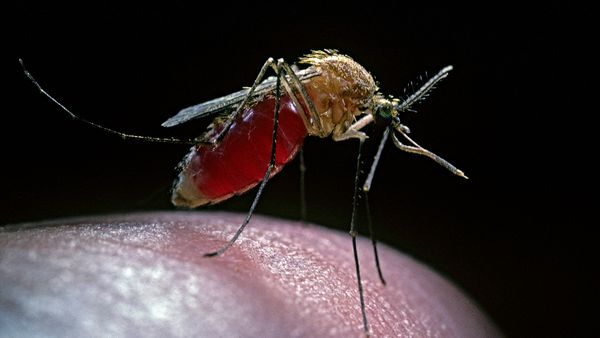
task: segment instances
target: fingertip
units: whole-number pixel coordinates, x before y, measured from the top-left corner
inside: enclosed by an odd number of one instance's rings
[[[0,307],[5,332],[68,335],[112,334],[123,335],[246,336],[280,337],[285,336],[354,336],[362,334],[362,325],[350,238],[347,234],[312,225],[256,216],[238,241],[223,255],[209,258],[201,255],[223,246],[237,228],[244,216],[224,213],[170,212],[105,216],[37,224],[14,231],[0,233],[1,251],[0,304],[14,304]],[[465,337],[500,336],[499,331],[478,307],[456,287],[422,264],[384,245],[380,245],[380,258],[388,285],[382,285],[375,268],[369,240],[360,239],[358,243],[368,319],[373,336],[450,336]]]

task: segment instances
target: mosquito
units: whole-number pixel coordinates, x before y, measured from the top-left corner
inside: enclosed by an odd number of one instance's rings
[[[426,98],[436,84],[448,75],[453,66],[447,66],[430,78],[411,94],[402,99],[383,96],[370,73],[350,57],[333,50],[318,50],[301,57],[298,64],[309,66],[301,70],[281,59],[267,59],[251,87],[217,99],[186,108],[162,123],[162,127],[173,127],[195,119],[217,114],[209,128],[200,136],[194,139],[161,138],[128,134],[111,129],[79,117],[46,92],[20,62],[26,75],[43,94],[73,118],[126,139],[193,145],[178,167],[179,174],[173,185],[171,200],[174,205],[192,208],[220,202],[259,186],[246,217],[230,240],[218,250],[204,254],[208,257],[219,256],[234,244],[250,220],[268,181],[299,153],[301,160],[301,182],[304,181],[303,141],[306,136],[330,137],[335,141],[358,139],[358,151],[350,225],[357,282],[364,332],[369,336],[369,327],[367,318],[356,243],[356,217],[359,193],[363,193],[368,204],[367,196],[384,146],[390,136],[394,145],[402,151],[427,156],[457,176],[467,178],[463,172],[442,158],[419,145],[409,137],[410,129],[401,122],[399,114],[413,110],[413,106]],[[367,177],[361,187],[359,178],[362,149],[367,136],[361,129],[377,120],[383,120],[387,124]],[[377,268],[381,282],[385,284],[377,253],[376,240],[372,237]],[[301,190],[302,218],[306,217],[303,186]],[[371,231],[371,219],[367,204],[367,220]],[[274,76],[264,78],[269,70],[274,71]],[[409,144],[402,143],[399,136],[405,139]]]

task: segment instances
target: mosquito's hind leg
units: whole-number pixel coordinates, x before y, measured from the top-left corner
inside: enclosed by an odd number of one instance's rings
[[[108,133],[116,135],[126,140],[130,139],[135,140],[140,140],[145,142],[162,143],[197,145],[205,142],[192,139],[188,140],[184,139],[147,136],[131,134],[118,131],[88,120],[74,113],[52,96],[45,90],[25,67],[23,60],[19,59],[23,71],[26,77],[36,86],[40,93],[46,97],[70,116],[74,119],[90,126]]]

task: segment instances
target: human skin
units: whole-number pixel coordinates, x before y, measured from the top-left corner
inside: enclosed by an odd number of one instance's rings
[[[364,337],[356,280],[350,235],[316,226],[258,216],[254,217],[238,241],[222,256],[207,259],[201,254],[217,249],[227,241],[243,219],[243,215],[199,212],[158,212],[101,216],[8,226],[0,232],[0,336],[51,336],[238,337]],[[387,285],[382,285],[375,269],[371,243],[361,237],[358,242],[367,312],[371,334],[375,337],[493,337],[502,335],[494,325],[469,298],[449,282],[422,264],[385,245],[379,245],[380,258]]]

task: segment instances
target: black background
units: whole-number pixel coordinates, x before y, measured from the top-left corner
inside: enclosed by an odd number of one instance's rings
[[[598,41],[577,42],[591,16],[556,1],[529,8],[505,5],[478,7],[449,5],[442,7],[412,4],[350,4],[264,3],[256,4],[212,3],[191,5],[176,1],[163,5],[87,4],[64,6],[23,2],[8,10],[8,60],[2,123],[2,183],[1,224],[69,216],[138,210],[170,209],[168,190],[175,174],[173,168],[188,150],[183,146],[125,141],[75,122],[40,95],[21,73],[17,60],[20,56],[43,86],[77,114],[106,126],[135,134],[165,136],[197,136],[209,121],[191,122],[190,126],[165,130],[159,124],[182,108],[233,92],[251,83],[268,56],[292,61],[312,49],[334,48],[348,54],[372,72],[384,93],[399,95],[410,80],[451,63],[456,68],[416,113],[402,116],[416,140],[464,170],[471,180],[458,179],[427,159],[400,152],[390,144],[386,147],[370,196],[378,237],[434,267],[468,292],[508,336],[579,336],[587,333],[590,298],[595,286],[592,223],[582,215],[592,207],[591,184],[586,175],[595,165],[590,159],[596,153],[582,149],[590,135],[581,131],[585,125],[581,116],[597,114],[597,108],[584,111],[575,108],[587,84],[570,77],[575,74],[586,76],[584,45]],[[348,229],[357,143],[308,138],[305,142],[309,220],[335,228]],[[295,160],[269,184],[257,212],[291,219],[299,218],[298,164]],[[246,212],[251,202],[252,192],[208,209]],[[372,148],[380,136],[370,128]]]

